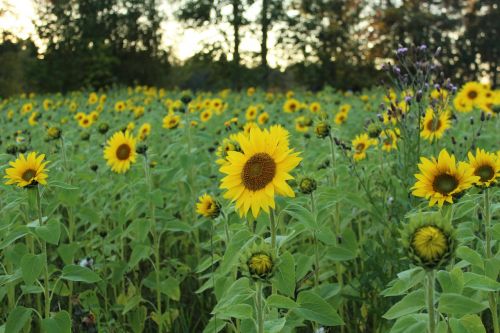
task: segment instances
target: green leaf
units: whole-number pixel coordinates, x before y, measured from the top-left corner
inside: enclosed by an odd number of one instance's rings
[[[247,304],[237,304],[232,306],[225,309],[221,314],[223,318],[249,319],[252,318],[253,314],[253,307]]]
[[[468,314],[459,319],[459,320],[462,325],[467,331],[469,333],[486,333],[486,330],[482,322],[480,317],[477,315],[472,314]]]
[[[203,333],[217,333],[221,331],[226,325],[226,321],[224,321],[218,318],[212,317],[207,326],[204,328]]]
[[[178,301],[179,301],[180,297],[180,284],[178,280],[172,277],[167,278],[167,279],[160,283],[161,285],[161,292],[166,295],[173,300]]]
[[[31,308],[26,308],[22,306],[18,306],[11,311],[7,319],[5,327],[5,331],[9,333],[16,333],[21,331],[31,318],[32,310]]]
[[[239,259],[241,251],[254,239],[253,233],[245,229],[239,231],[231,237],[229,244],[226,249],[221,266],[220,265],[221,274],[225,274],[229,272],[233,267]]]
[[[269,306],[278,308],[289,309],[297,308],[299,306],[296,302],[289,298],[281,295],[275,294],[270,296],[269,296],[266,301]]]
[[[414,268],[409,270],[404,271],[398,274],[398,278],[390,282],[390,287],[383,291],[382,294],[384,296],[396,296],[401,295],[410,289],[418,284],[424,279],[425,275],[425,271],[421,268]]]
[[[287,318],[283,317],[281,318],[270,320],[266,320],[264,323],[264,332],[267,333],[278,333],[282,332],[286,322],[286,319]]]
[[[293,296],[295,292],[296,283],[295,276],[295,263],[293,255],[287,251],[280,257],[280,262],[276,270],[275,276],[273,280],[279,292],[283,293],[285,295],[289,296]]]
[[[21,261],[22,278],[27,285],[33,284],[37,279],[41,273],[45,264],[43,255],[34,255],[29,253],[24,255]]]
[[[57,313],[51,318],[43,319],[42,322],[42,328],[45,333],[71,333],[71,319],[69,313],[65,311],[61,311]]]
[[[437,274],[437,278],[444,293],[461,293],[463,289],[464,285],[464,281],[463,274],[460,268],[456,267],[451,272],[443,271],[439,271]]]
[[[303,224],[310,230],[317,230],[319,227],[317,223],[317,221],[316,216],[303,206],[295,204],[290,204],[284,211],[294,218],[299,222]]]
[[[425,307],[425,294],[423,290],[417,290],[405,296],[402,300],[398,302],[389,309],[383,316],[383,318],[388,319],[395,319],[399,317],[413,313],[418,311]]]
[[[253,296],[254,292],[250,287],[248,278],[241,278],[237,280],[225,291],[220,300],[213,310],[213,313],[223,313],[227,309],[234,305],[242,303]]]
[[[448,293],[443,293],[440,297],[438,309],[440,312],[448,314],[461,315],[470,314],[480,312],[487,308],[487,306],[483,304],[477,302],[467,297],[460,294]]]
[[[47,223],[41,226],[37,226],[35,229],[35,232],[37,236],[44,240],[48,243],[55,245],[57,245],[59,241],[61,229],[60,231],[60,222],[55,220],[49,220]]]
[[[344,324],[342,319],[337,313],[334,308],[318,295],[313,292],[309,291],[303,291],[298,295],[297,302],[300,307],[293,310],[306,320],[313,321],[318,323],[322,325],[331,326],[343,325]]]
[[[460,246],[456,251],[456,256],[470,263],[471,265],[479,267],[484,270],[484,262],[480,254],[473,250],[465,246]]]
[[[14,242],[18,239],[23,237],[27,234],[28,234],[29,229],[25,226],[19,226],[14,229],[8,233],[0,244],[0,250],[2,250]]]
[[[146,259],[150,256],[151,250],[151,246],[150,246],[143,244],[134,244],[132,248],[132,252],[129,261],[128,267],[129,269],[133,269],[139,262]]]
[[[469,272],[464,273],[465,287],[477,290],[488,291],[500,291],[500,283],[486,276],[473,273]]]
[[[95,272],[87,268],[76,265],[68,265],[63,268],[61,279],[62,278],[70,281],[90,283],[94,283],[100,281],[101,279]]]
[[[390,333],[421,333],[426,332],[426,329],[428,321],[428,316],[425,314],[414,314],[410,315],[403,316],[397,319],[397,320],[391,329]]]
[[[73,263],[75,255],[79,248],[78,244],[74,243],[70,243],[72,244],[60,244],[57,250],[58,253],[65,265],[69,265]]]

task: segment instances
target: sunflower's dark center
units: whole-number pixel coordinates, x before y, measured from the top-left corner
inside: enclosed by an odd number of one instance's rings
[[[290,109],[293,110],[297,107],[296,106],[293,102],[290,106]]]
[[[212,202],[208,202],[206,208],[208,211],[212,208]]]
[[[129,145],[127,144],[121,144],[116,151],[116,155],[119,160],[126,160],[129,158],[131,151],[131,149]]]
[[[492,167],[488,165],[483,165],[481,166],[475,170],[474,174],[480,177],[480,180],[484,182],[492,179],[495,173]]]
[[[365,145],[364,143],[361,143],[357,144],[355,148],[356,152],[361,152],[365,149]]]
[[[385,145],[392,145],[392,138],[385,138],[387,139],[383,139],[385,140],[383,141]]]
[[[255,191],[260,190],[266,187],[273,179],[276,173],[276,164],[272,158],[266,153],[257,153],[250,158],[245,164],[243,168],[242,176],[242,180],[245,187],[251,191]]]
[[[88,121],[90,120],[87,119],[83,120],[84,125],[85,124],[88,124],[90,122]]]
[[[472,91],[469,91],[467,95],[469,99],[475,99],[478,95],[478,93],[474,90],[470,90]]]
[[[432,132],[434,132],[440,129],[441,127],[441,120],[439,119],[435,120],[435,118],[427,123],[427,129]]]
[[[36,175],[36,171],[32,169],[27,169],[22,175],[22,179],[27,182],[31,181]]]
[[[446,174],[441,174],[436,177],[435,178],[433,182],[433,187],[434,191],[438,192],[444,195],[448,195],[450,193],[458,187],[458,181],[454,176]]]

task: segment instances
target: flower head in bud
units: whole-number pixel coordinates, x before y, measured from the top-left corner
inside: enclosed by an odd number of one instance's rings
[[[457,243],[454,230],[450,222],[446,219],[438,212],[430,213],[418,213],[410,217],[410,220],[402,232],[402,242],[408,253],[408,257],[412,260],[414,264],[430,270],[437,269],[446,265],[454,255]]]
[[[277,261],[272,250],[269,245],[264,243],[259,244],[255,242],[243,255],[241,259],[241,269],[243,274],[248,276],[256,281],[268,281],[273,276],[277,263]]]
[[[331,127],[330,126],[326,121],[320,121],[316,126],[315,128],[315,132],[318,138],[324,138],[328,136],[329,136]]]
[[[310,194],[316,190],[317,186],[315,179],[309,177],[305,177],[303,178],[302,178],[299,184],[299,188],[302,193],[305,194]]]

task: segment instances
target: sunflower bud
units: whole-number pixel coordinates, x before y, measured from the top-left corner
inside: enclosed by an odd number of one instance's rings
[[[82,134],[81,132],[80,139],[83,141],[88,141],[90,138],[90,134],[87,132],[83,132]]]
[[[100,124],[98,129],[99,133],[104,134],[106,134],[107,133],[109,129],[109,125],[107,123],[104,123]]]
[[[315,191],[317,187],[317,183],[316,182],[313,178],[306,177],[301,180],[299,185],[300,191],[304,194],[310,194],[314,191]]]
[[[267,281],[273,276],[274,270],[276,266],[276,259],[271,250],[267,244],[254,244],[250,249],[246,251],[241,260],[241,268],[244,274],[249,276],[254,280],[260,280]]]
[[[315,132],[318,138],[323,138],[327,137],[330,133],[330,125],[324,121],[322,121],[318,123],[315,128]]]
[[[55,140],[60,138],[61,136],[61,129],[57,127],[50,127],[47,131],[48,138],[51,140]]]
[[[15,156],[17,153],[18,147],[14,144],[9,144],[11,145],[7,146],[6,150],[7,154],[10,154]]]
[[[146,144],[142,143],[137,146],[136,151],[139,154],[146,155],[147,149],[148,151],[148,146]]]
[[[451,260],[454,255],[457,243],[454,230],[451,224],[448,220],[443,218],[439,212],[433,212],[431,213],[419,213],[411,217],[409,222],[402,233],[402,241],[408,253],[408,257],[412,260],[414,264],[430,270],[439,268],[444,266]]]
[[[372,123],[368,126],[367,131],[370,138],[378,138],[382,130],[380,126],[378,124]]]

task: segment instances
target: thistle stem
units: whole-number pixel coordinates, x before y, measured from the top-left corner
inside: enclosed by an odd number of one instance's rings
[[[491,214],[490,210],[489,189],[485,187],[484,194],[484,208],[485,222],[486,252],[485,250],[487,259],[489,259],[492,257],[491,238]],[[489,307],[491,312],[493,325],[494,333],[500,333],[497,303],[496,298],[497,300],[496,292],[490,291],[488,294]]]
[[[435,277],[434,270],[432,270],[428,272],[427,277],[427,307],[429,319],[428,326],[428,333],[435,333],[436,323],[434,304],[434,289]]]

